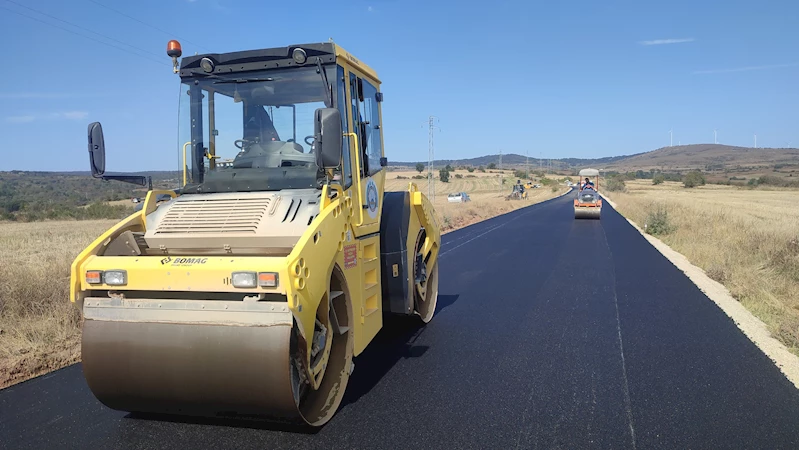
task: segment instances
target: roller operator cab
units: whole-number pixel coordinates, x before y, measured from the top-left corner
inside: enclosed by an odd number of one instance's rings
[[[575,219],[601,219],[602,198],[599,194],[599,171],[596,169],[583,169],[579,172],[580,180],[578,183],[578,190],[576,198],[574,200],[574,211]]]
[[[85,378],[94,395],[108,407],[124,411],[268,419],[320,426],[331,419],[339,405],[354,366],[352,360],[366,348],[383,325],[384,314],[414,316],[424,324],[431,320],[437,302],[440,231],[431,202],[411,183],[405,192],[384,192],[385,168],[380,82],[373,70],[332,42],[218,54],[199,55],[182,58],[179,42],[169,41],[168,53],[180,78],[179,130],[180,186],[175,190],[155,190],[145,177],[105,174],[104,138],[99,122],[89,125],[90,163],[94,177],[151,186],[140,209],[101,235],[74,260],[71,270],[70,299],[83,313],[82,359]]]

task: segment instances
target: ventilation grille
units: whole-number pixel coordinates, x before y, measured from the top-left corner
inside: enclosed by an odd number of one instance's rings
[[[201,234],[240,233],[255,234],[262,218],[267,214],[270,198],[243,199],[211,199],[176,201],[164,216],[155,231],[155,235],[182,234]]]

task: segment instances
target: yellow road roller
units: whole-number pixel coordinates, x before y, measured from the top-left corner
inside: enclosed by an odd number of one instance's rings
[[[574,200],[574,215],[575,219],[601,219],[602,200],[599,194],[599,170],[589,168],[583,169],[579,172],[580,180],[578,183],[578,190],[576,198]],[[596,182],[591,181],[592,176]]]
[[[384,324],[385,315],[403,315],[424,325],[432,319],[437,303],[440,231],[431,202],[411,183],[406,191],[384,192],[387,160],[384,155],[381,84],[375,71],[333,42],[181,57],[181,44],[171,40],[166,47],[180,81],[178,156],[182,161],[177,190],[157,190],[144,176],[105,174],[105,146],[101,124],[95,121],[88,127],[89,157],[93,177],[150,186],[141,209],[108,229],[77,256],[71,267],[70,300],[83,315],[82,350],[83,371],[89,388],[102,404],[120,411],[280,421],[316,427],[328,422],[338,409],[354,367],[353,358],[363,352]]]

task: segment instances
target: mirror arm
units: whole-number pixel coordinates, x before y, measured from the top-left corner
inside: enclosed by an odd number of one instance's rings
[[[151,177],[138,176],[132,175],[104,175],[99,178],[105,181],[111,181],[109,180],[125,182],[142,186],[148,186],[149,181],[149,190],[152,190],[152,186]]]

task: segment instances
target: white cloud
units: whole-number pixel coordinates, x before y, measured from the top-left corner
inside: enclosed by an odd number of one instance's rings
[[[735,68],[723,69],[708,70],[694,71],[693,74],[710,74],[727,73],[749,71],[760,70],[777,69],[782,68],[795,67],[799,66],[799,63],[791,63],[787,64],[764,65],[758,66],[751,66]]]
[[[6,121],[10,123],[28,123],[33,121],[37,118],[36,117],[32,115],[26,115],[22,116],[14,116],[6,117]]]
[[[368,6],[368,9],[367,7],[368,12],[373,12],[374,10],[372,6]]]
[[[0,99],[52,99],[74,97],[74,94],[64,93],[33,92],[22,92],[10,93],[6,92],[4,93],[0,92]]]
[[[54,113],[55,118],[60,118],[72,120],[78,120],[86,118],[88,116],[88,112],[84,111],[68,111],[66,112]]]
[[[692,38],[679,38],[675,39],[674,38],[670,39],[664,39],[654,40],[642,41],[638,43],[646,46],[655,45],[661,45],[672,44],[692,42],[696,39]]]
[[[10,123],[29,123],[38,120],[48,119],[55,120],[80,120],[84,119],[88,116],[88,112],[84,111],[67,111],[63,112],[54,112],[46,114],[32,114],[6,117],[6,121]]]

